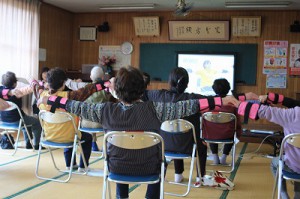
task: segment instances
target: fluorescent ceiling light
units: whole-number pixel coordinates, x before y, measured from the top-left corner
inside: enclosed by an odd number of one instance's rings
[[[103,5],[99,6],[99,9],[106,10],[113,10],[117,9],[117,10],[121,9],[119,10],[126,9],[153,9],[155,6],[155,4],[121,4],[123,5],[119,4],[114,4],[116,5]]]
[[[292,3],[289,1],[256,1],[242,2],[238,2],[228,1],[226,2],[225,3],[225,7],[230,8],[248,8],[269,7],[269,8],[276,7],[290,7],[288,6]]]

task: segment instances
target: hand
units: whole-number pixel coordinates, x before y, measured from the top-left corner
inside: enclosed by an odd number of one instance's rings
[[[266,95],[261,95],[259,96],[259,100],[261,103],[265,103],[267,99],[268,96]]]
[[[10,105],[4,100],[0,98],[0,110],[4,110],[10,107]]]
[[[37,104],[38,108],[41,104],[47,105],[47,102],[49,98],[49,96],[46,96],[39,98],[37,102]]]
[[[223,98],[222,99],[222,104],[226,106],[226,105],[230,105],[233,106],[238,107],[240,103],[240,101],[239,101],[233,96],[227,96]]]
[[[249,93],[245,93],[246,99],[247,100],[258,100],[259,99],[258,95],[252,92],[247,92]]]
[[[76,82],[82,82],[82,79],[78,78],[78,79],[73,80]]]
[[[115,77],[114,77],[109,80],[110,82],[109,86],[108,84],[109,91],[114,98],[117,99],[118,99],[117,94],[116,96],[115,85]]]

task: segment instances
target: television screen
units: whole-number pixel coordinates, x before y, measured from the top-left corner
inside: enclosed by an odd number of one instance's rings
[[[231,89],[228,95],[232,95],[232,90],[234,90],[234,73],[235,55],[234,53],[230,54],[224,53],[201,53],[177,52],[177,66],[182,67],[186,69],[189,75],[189,83],[186,92],[192,93],[196,93],[204,95],[215,95],[214,91],[213,91],[212,87],[214,80],[219,78],[223,78],[227,79],[230,84]]]

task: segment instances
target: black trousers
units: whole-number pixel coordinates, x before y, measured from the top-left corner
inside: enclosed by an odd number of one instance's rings
[[[200,164],[200,173],[202,178],[205,174],[206,169],[207,151],[207,146],[204,144],[202,139],[200,139],[200,135],[198,136],[197,132],[196,134],[197,142],[197,146],[198,156]],[[181,160],[174,160],[175,173],[178,174],[182,174],[184,170],[184,162],[181,158]],[[197,176],[199,176],[198,172],[197,171]],[[198,164],[197,166],[199,166]]]
[[[228,155],[229,155],[230,152],[232,148],[233,144],[225,144],[223,150],[223,154]],[[218,154],[218,144],[210,143],[210,147],[213,154]]]

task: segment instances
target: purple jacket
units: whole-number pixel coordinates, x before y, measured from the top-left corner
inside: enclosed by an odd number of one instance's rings
[[[300,133],[300,107],[290,108],[289,109],[273,107],[262,105],[261,105],[259,109],[258,114],[259,118],[266,119],[274,123],[278,124],[282,126],[284,130],[284,134],[287,135],[294,133]],[[283,147],[285,147],[285,155],[284,159],[287,166],[294,171],[300,174],[300,164],[298,163],[300,158],[300,149],[291,146],[291,145],[287,144]]]

